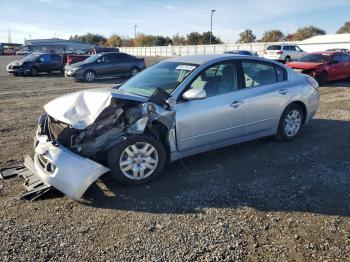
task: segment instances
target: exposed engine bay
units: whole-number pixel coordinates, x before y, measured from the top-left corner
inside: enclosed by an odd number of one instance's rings
[[[68,196],[76,200],[80,199],[89,186],[103,174],[110,170],[105,164],[105,156],[108,151],[122,141],[127,140],[129,136],[144,134],[145,132],[157,139],[162,139],[163,143],[170,149],[175,145],[173,134],[175,119],[175,113],[166,99],[170,96],[164,90],[158,90],[149,98],[139,96],[132,94],[120,92],[117,90],[97,89],[77,92],[60,97],[50,102],[44,106],[46,113],[40,116],[34,143],[35,153],[33,161],[27,157],[24,165],[29,172],[21,172],[26,181],[25,186],[28,191],[32,191],[37,197],[41,188],[46,191],[48,187],[54,187]]]

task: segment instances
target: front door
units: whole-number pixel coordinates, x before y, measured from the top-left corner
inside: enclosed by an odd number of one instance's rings
[[[176,110],[176,130],[178,145],[178,151],[183,152],[203,148],[207,148],[224,143],[233,142],[243,136],[244,128],[244,98],[242,93],[238,91],[239,84],[238,81],[238,72],[236,64],[232,62],[224,62],[212,66],[202,71],[187,89],[205,89],[207,96],[205,99],[197,100],[185,100],[180,97]]]

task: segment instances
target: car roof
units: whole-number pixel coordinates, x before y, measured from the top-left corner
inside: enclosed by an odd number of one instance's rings
[[[253,60],[251,59],[262,61],[267,61],[271,63],[277,63],[271,60],[267,60],[263,58],[252,56],[241,55],[223,54],[206,54],[204,55],[198,55],[182,56],[171,58],[163,61],[171,62],[175,62],[193,64],[201,65],[206,64],[210,62],[218,62],[228,60],[236,59]]]

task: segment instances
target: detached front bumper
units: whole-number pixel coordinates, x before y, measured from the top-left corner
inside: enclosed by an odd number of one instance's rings
[[[28,67],[29,68],[25,67],[20,67],[22,68],[7,68],[7,72],[10,74],[30,74],[30,68]]]
[[[76,154],[59,144],[57,145],[52,143],[52,141],[45,141],[45,136],[38,137],[39,142],[35,150],[34,162],[35,174],[45,185],[48,185],[53,187],[75,200],[79,200],[91,184],[95,181],[103,174],[109,171],[109,169],[94,161]]]

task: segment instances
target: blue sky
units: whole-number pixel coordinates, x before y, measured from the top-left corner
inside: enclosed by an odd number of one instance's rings
[[[215,9],[213,24],[213,33],[227,42],[233,42],[237,40],[240,32],[249,27],[259,38],[265,30],[279,29],[286,33],[292,33],[299,27],[307,25],[315,25],[325,30],[329,33],[334,33],[345,22],[350,20],[350,0],[261,0],[247,0],[243,1],[233,0],[149,0],[39,0],[1,0],[0,17],[0,42],[7,42],[9,27],[12,33],[12,42],[23,42],[24,38],[29,39],[30,34],[32,39],[41,38],[51,38],[55,36],[61,38],[67,38],[71,35],[89,32],[102,34],[108,36],[114,33],[125,36],[133,37],[135,24],[139,25],[137,31],[141,33],[171,36],[175,34],[185,35],[193,31],[204,32],[210,29],[210,10]]]

